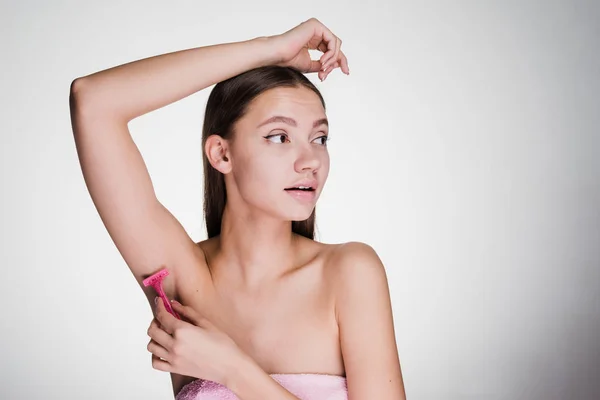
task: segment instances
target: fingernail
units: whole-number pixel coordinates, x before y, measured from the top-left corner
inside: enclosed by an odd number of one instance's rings
[[[171,303],[176,304],[180,304],[177,300],[173,299],[172,298]]]
[[[154,300],[156,306],[157,305],[158,305],[159,298],[157,295]]]

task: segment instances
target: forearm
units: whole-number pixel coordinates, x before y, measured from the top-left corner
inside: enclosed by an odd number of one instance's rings
[[[127,63],[77,79],[71,90],[78,96],[78,104],[87,107],[93,107],[94,111],[106,112],[127,121],[172,103],[219,82],[254,68],[278,63],[278,56],[270,38],[260,37],[251,40],[200,47],[164,54]]]
[[[240,400],[300,400],[283,387],[264,371],[253,359],[246,355],[244,355],[233,371],[229,375],[225,384]]]

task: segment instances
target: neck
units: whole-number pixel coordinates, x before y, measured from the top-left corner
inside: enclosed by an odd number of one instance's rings
[[[274,281],[293,265],[296,241],[295,236],[291,230],[291,221],[284,221],[262,214],[241,213],[239,207],[232,209],[226,205],[223,215],[218,245],[218,267],[214,273],[218,277],[243,288],[256,289],[265,284]]]

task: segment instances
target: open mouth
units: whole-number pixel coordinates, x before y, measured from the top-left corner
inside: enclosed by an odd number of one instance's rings
[[[315,190],[315,189],[308,187],[295,187],[293,188],[288,188],[284,190],[289,191],[294,191],[311,192]]]

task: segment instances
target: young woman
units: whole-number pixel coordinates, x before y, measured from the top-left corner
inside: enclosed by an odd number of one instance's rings
[[[155,318],[148,329],[153,368],[171,373],[174,392],[178,399],[238,398],[243,399],[405,399],[405,395],[395,338],[390,297],[384,266],[373,249],[364,243],[326,244],[314,241],[315,206],[328,176],[329,160],[327,145],[328,125],[323,97],[303,73],[317,73],[322,82],[336,67],[349,74],[347,59],[341,49],[341,40],[314,17],[280,35],[186,50],[144,59],[79,78],[72,82],[70,101],[73,132],[85,182],[105,227],[149,300]],[[157,200],[146,166],[128,131],[128,121],[215,84],[206,108],[203,131],[204,185],[204,209],[209,239],[195,243],[165,207]],[[182,318],[177,320],[141,281],[164,267],[171,273],[164,283],[168,297],[181,301],[172,305]],[[311,60],[308,49],[317,49],[323,53],[318,61]]]

